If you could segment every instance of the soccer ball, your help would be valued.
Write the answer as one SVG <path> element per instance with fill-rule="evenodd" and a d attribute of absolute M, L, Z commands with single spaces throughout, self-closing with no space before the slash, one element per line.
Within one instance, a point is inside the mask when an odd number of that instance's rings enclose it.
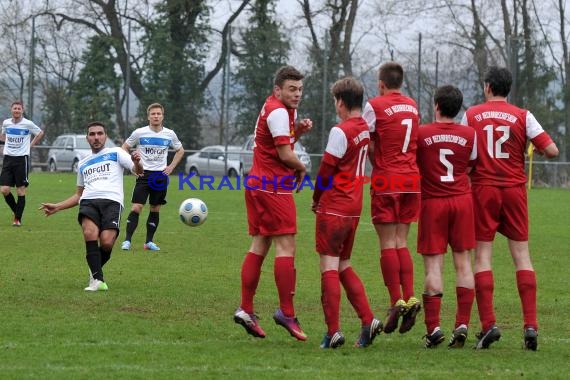
<path fill-rule="evenodd" d="M 195 198 L 190 198 L 183 201 L 180 206 L 179 211 L 180 220 L 187 225 L 193 227 L 200 226 L 206 221 L 208 213 L 208 209 L 206 205 L 202 200 Z"/>

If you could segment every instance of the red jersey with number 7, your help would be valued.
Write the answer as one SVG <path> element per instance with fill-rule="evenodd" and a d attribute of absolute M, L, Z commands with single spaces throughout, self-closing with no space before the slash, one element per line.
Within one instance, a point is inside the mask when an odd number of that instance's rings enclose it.
<path fill-rule="evenodd" d="M 510 187 L 525 184 L 527 180 L 524 167 L 527 139 L 530 139 L 535 147 L 540 150 L 551 144 L 552 140 L 535 118 L 530 111 L 517 107 L 502 100 L 493 100 L 469 108 L 463 116 L 462 123 L 473 127 L 477 134 L 477 162 L 471 175 L 471 180 L 473 184 L 503 187 Z"/>
<path fill-rule="evenodd" d="M 379 175 L 384 177 L 395 176 L 403 176 L 414 177 L 414 181 L 406 181 L 401 192 L 418 192 L 418 188 L 414 185 L 419 173 L 416 161 L 417 136 L 419 124 L 419 114 L 416 103 L 413 99 L 398 92 L 388 94 L 375 97 L 369 100 L 364 109 L 363 116 L 368 124 L 371 135 L 371 140 L 374 144 L 372 177 Z"/>

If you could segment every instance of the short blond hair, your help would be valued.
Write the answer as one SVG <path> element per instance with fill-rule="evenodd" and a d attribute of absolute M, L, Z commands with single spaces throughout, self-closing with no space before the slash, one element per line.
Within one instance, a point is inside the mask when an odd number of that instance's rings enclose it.
<path fill-rule="evenodd" d="M 161 109 L 163 114 L 164 114 L 164 107 L 159 103 L 151 103 L 147 108 L 147 115 L 149 114 L 151 109 L 158 108 L 160 108 Z"/>

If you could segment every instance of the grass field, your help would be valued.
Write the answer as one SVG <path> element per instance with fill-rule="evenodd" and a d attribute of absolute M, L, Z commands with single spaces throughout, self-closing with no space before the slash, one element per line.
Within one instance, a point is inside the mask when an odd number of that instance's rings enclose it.
<path fill-rule="evenodd" d="M 417 379 L 442 378 L 470 379 L 475 378 L 525 379 L 566 378 L 570 351 L 570 300 L 568 294 L 570 191 L 537 189 L 530 192 L 531 248 L 539 284 L 538 299 L 540 331 L 538 352 L 522 351 L 522 318 L 512 263 L 502 236 L 495 243 L 495 307 L 503 338 L 488 350 L 471 350 L 479 325 L 475 306 L 467 348 L 449 351 L 445 344 L 434 350 L 423 349 L 423 313 L 413 330 L 406 334 L 380 335 L 369 349 L 360 350 L 350 347 L 358 335 L 359 322 L 346 299 L 342 302 L 341 323 L 349 343 L 337 350 L 320 350 L 319 344 L 325 329 L 320 301 L 320 279 L 317 256 L 314 252 L 314 217 L 310 210 L 310 190 L 297 195 L 299 233 L 298 237 L 296 306 L 299 318 L 310 339 L 304 343 L 295 341 L 280 327 L 274 324 L 271 316 L 278 304 L 272 271 L 273 254 L 266 260 L 256 300 L 256 309 L 267 335 L 265 339 L 254 339 L 233 322 L 232 315 L 239 303 L 241 262 L 249 244 L 242 191 L 176 190 L 178 178 L 172 177 L 169 204 L 164 207 L 155 241 L 163 248 L 158 254 L 142 251 L 145 214 L 133 239 L 134 250 L 120 251 L 121 235 L 105 272 L 110 291 L 106 293 L 87 294 L 83 290 L 88 281 L 82 234 L 76 220 L 76 208 L 46 219 L 37 209 L 41 201 L 59 201 L 71 195 L 75 188 L 75 178 L 72 174 L 32 173 L 23 228 L 11 228 L 11 214 L 4 202 L 0 202 L 0 378 L 82 379 L 155 378 L 163 379 L 216 378 L 360 379 L 396 377 Z M 366 203 L 355 246 L 353 265 L 364 281 L 375 312 L 383 320 L 389 298 L 379 274 L 377 238 L 369 219 L 369 209 Z M 209 205 L 209 219 L 202 227 L 192 229 L 179 222 L 177 212 L 179 202 L 188 197 L 199 197 Z M 448 256 L 441 327 L 449 337 L 454 320 L 455 296 L 451 261 Z M 421 294 L 423 284 L 421 258 L 414 254 L 417 295 Z M 128 201 L 134 179 L 128 175 L 125 186 Z M 409 244 L 415 250 L 415 224 Z"/>

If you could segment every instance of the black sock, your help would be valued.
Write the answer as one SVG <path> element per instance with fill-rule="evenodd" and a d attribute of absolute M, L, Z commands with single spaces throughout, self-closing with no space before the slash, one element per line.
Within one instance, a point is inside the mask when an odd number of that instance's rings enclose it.
<path fill-rule="evenodd" d="M 15 218 L 21 220 L 25 206 L 26 201 L 26 197 L 24 196 L 18 196 L 18 200 L 16 205 Z"/>
<path fill-rule="evenodd" d="M 101 255 L 98 244 L 98 241 L 85 241 L 86 251 L 86 258 L 87 262 L 92 274 L 93 278 L 98 280 L 103 281 L 103 276 L 101 260 Z"/>
<path fill-rule="evenodd" d="M 103 267 L 109 260 L 110 259 L 112 250 L 106 250 L 101 247 L 99 250 L 100 250 L 101 258 L 101 267 Z"/>
<path fill-rule="evenodd" d="M 126 235 L 125 240 L 130 241 L 131 241 L 133 235 L 138 225 L 139 218 L 139 214 L 133 211 L 131 211 L 128 217 L 127 222 L 126 231 Z"/>
<path fill-rule="evenodd" d="M 16 214 L 16 201 L 12 193 L 11 192 L 7 195 L 5 196 L 5 200 L 8 205 L 14 214 Z"/>
<path fill-rule="evenodd" d="M 159 212 L 150 212 L 147 221 L 147 230 L 146 243 L 154 241 L 153 240 L 153 238 L 159 224 Z"/>

